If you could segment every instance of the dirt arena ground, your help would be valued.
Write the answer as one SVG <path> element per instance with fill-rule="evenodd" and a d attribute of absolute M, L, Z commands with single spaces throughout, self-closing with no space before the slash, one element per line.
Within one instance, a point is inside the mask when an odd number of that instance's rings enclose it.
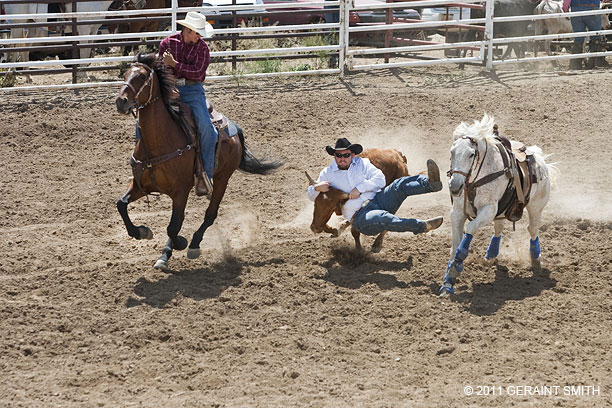
<path fill-rule="evenodd" d="M 215 225 L 205 234 L 202 257 L 192 262 L 180 251 L 171 259 L 171 274 L 152 269 L 165 241 L 171 206 L 168 197 L 153 197 L 130 204 L 131 218 L 154 229 L 154 240 L 140 242 L 129 238 L 114 205 L 132 173 L 127 161 L 132 147 L 133 119 L 115 113 L 115 89 L 2 94 L 0 106 L 1 183 L 0 271 L 0 407 L 505 407 L 524 406 L 603 407 L 612 405 L 611 275 L 612 263 L 612 213 L 609 85 L 612 71 L 600 70 L 570 75 L 554 72 L 503 71 L 495 78 L 472 66 L 462 71 L 447 67 L 373 72 L 348 76 L 342 81 L 335 77 L 213 83 L 207 85 L 209 99 L 244 128 L 247 141 L 256 152 L 282 158 L 287 162 L 276 174 L 264 177 L 235 173 Z M 503 133 L 543 149 L 563 173 L 545 212 L 541 236 L 543 270 L 534 273 L 529 267 L 526 219 L 505 228 L 499 263 L 490 266 L 482 260 L 493 226 L 478 231 L 455 297 L 443 300 L 436 296 L 450 252 L 450 223 L 424 236 L 390 233 L 380 254 L 355 255 L 350 233 L 335 239 L 309 231 L 312 206 L 305 193 L 304 169 L 314 176 L 331 161 L 323 147 L 342 135 L 370 147 L 398 147 L 407 156 L 410 172 L 423 171 L 426 158 L 434 158 L 447 171 L 452 131 L 459 122 L 480 119 L 485 111 L 494 114 Z M 450 216 L 448 187 L 441 192 L 407 200 L 399 211 L 402 216 Z M 191 196 L 183 232 L 188 239 L 202 220 L 208 200 Z"/>

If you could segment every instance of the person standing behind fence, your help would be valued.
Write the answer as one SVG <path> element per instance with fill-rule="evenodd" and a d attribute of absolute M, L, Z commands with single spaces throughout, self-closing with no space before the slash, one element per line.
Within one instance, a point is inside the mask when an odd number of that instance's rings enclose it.
<path fill-rule="evenodd" d="M 181 32 L 167 37 L 160 42 L 159 49 L 159 57 L 163 59 L 164 63 L 172 67 L 177 78 L 177 87 L 181 100 L 190 106 L 199 132 L 201 154 L 204 168 L 202 172 L 198 171 L 196 190 L 197 195 L 211 194 L 213 189 L 211 178 L 213 176 L 215 147 L 217 142 L 218 134 L 211 121 L 206 102 L 206 98 L 203 84 L 210 61 L 210 49 L 202 37 L 208 38 L 212 36 L 213 28 L 207 21 L 203 14 L 196 12 L 189 12 L 184 20 L 180 20 L 176 22 L 184 27 Z"/>
<path fill-rule="evenodd" d="M 602 30 L 602 20 L 601 15 L 590 15 L 584 16 L 571 17 L 571 23 L 573 32 L 579 32 L 590 31 L 597 31 Z M 568 12 L 571 8 L 571 12 L 598 10 L 600 9 L 600 0 L 563 0 L 563 11 Z M 590 36 L 589 46 L 590 52 L 598 52 L 606 50 L 603 44 L 602 35 Z M 586 69 L 591 69 L 596 66 L 608 67 L 608 64 L 603 55 L 599 57 L 592 57 L 587 60 L 585 65 Z M 571 52 L 574 54 L 582 53 L 585 37 L 575 37 Z M 584 58 L 576 58 L 570 60 L 570 69 L 575 70 L 583 69 Z"/>

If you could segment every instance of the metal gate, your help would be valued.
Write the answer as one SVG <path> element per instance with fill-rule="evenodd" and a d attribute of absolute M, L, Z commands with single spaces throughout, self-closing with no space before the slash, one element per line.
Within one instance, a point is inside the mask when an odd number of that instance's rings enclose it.
<path fill-rule="evenodd" d="M 480 64 L 491 70 L 502 64 L 555 60 L 565 60 L 578 56 L 603 56 L 612 54 L 606 51 L 576 55 L 568 54 L 501 59 L 497 58 L 497 50 L 512 43 L 531 43 L 548 39 L 557 40 L 582 36 L 611 34 L 612 29 L 586 33 L 542 34 L 538 35 L 528 32 L 521 36 L 497 39 L 494 28 L 497 23 L 530 22 L 548 18 L 607 14 L 611 9 L 559 14 L 494 17 L 494 0 L 464 0 L 459 3 L 448 0 L 396 1 L 390 0 L 346 0 L 316 1 L 305 3 L 290 2 L 247 5 L 239 5 L 178 8 L 177 0 L 172 0 L 170 8 L 134 10 L 40 14 L 2 15 L 0 47 L 51 44 L 73 44 L 83 41 L 123 41 L 143 38 L 160 39 L 176 31 L 177 12 L 199 11 L 205 14 L 221 12 L 258 11 L 264 16 L 293 7 L 297 10 L 308 7 L 324 10 L 325 14 L 337 17 L 314 24 L 275 25 L 220 28 L 215 30 L 215 36 L 238 39 L 258 36 L 285 36 L 308 35 L 319 32 L 334 33 L 333 42 L 324 45 L 237 49 L 218 51 L 211 54 L 212 58 L 294 58 L 305 53 L 327 53 L 335 66 L 325 68 L 243 74 L 233 72 L 227 75 L 207 76 L 207 80 L 217 81 L 243 77 L 260 77 L 332 74 L 342 76 L 352 71 L 448 64 Z M 165 14 L 171 21 L 169 31 L 126 34 L 75 35 L 68 37 L 6 38 L 7 29 L 15 27 L 11 20 L 46 19 L 68 19 L 75 22 L 85 19 L 124 18 L 130 16 L 158 16 Z M 36 70 L 48 69 L 59 64 L 69 70 L 82 69 L 90 64 L 96 64 L 96 70 L 116 68 L 117 64 L 132 61 L 133 57 L 116 55 L 82 59 L 74 57 L 64 60 L 0 62 L 0 74 L 16 68 Z M 44 86 L 48 88 L 63 88 L 119 85 L 121 81 L 60 84 Z M 0 89 L 4 91 L 37 89 L 42 87 L 25 86 Z M 44 24 L 39 21 L 16 24 L 25 27 Z"/>

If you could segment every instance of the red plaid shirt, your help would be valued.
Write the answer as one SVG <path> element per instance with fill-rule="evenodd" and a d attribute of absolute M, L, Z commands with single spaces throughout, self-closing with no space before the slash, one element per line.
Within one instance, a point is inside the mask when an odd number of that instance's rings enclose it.
<path fill-rule="evenodd" d="M 204 81 L 207 68 L 210 63 L 210 51 L 208 46 L 205 41 L 200 38 L 196 43 L 192 44 L 185 43 L 182 38 L 182 33 L 179 33 L 169 36 L 162 40 L 159 46 L 159 56 L 161 57 L 167 49 L 170 51 L 177 63 L 174 69 L 177 78 L 184 78 L 196 81 Z"/>

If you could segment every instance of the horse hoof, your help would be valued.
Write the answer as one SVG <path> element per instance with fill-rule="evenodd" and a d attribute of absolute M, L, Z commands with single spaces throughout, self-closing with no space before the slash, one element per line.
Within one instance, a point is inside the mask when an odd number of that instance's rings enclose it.
<path fill-rule="evenodd" d="M 168 262 L 161 259 L 160 259 L 155 263 L 154 268 L 166 272 L 168 271 Z"/>
<path fill-rule="evenodd" d="M 139 226 L 141 227 L 138 227 L 140 239 L 145 239 L 149 240 L 153 238 L 153 234 L 150 228 L 143 226 Z"/>
<path fill-rule="evenodd" d="M 187 247 L 188 243 L 188 242 L 185 238 L 181 236 L 177 236 L 177 238 L 174 243 L 173 245 L 173 249 L 178 250 L 183 250 Z"/>
<path fill-rule="evenodd" d="M 447 282 L 445 282 L 440 288 L 439 293 L 439 297 L 447 297 L 453 294 L 454 294 L 454 290 L 453 285 Z"/>
<path fill-rule="evenodd" d="M 201 254 L 201 252 L 200 248 L 189 248 L 187 252 L 187 257 L 190 259 L 194 259 L 198 258 Z"/>
<path fill-rule="evenodd" d="M 541 270 L 541 263 L 539 258 L 537 259 L 532 259 L 531 262 L 531 268 L 534 270 Z"/>
<path fill-rule="evenodd" d="M 372 253 L 378 253 L 382 250 L 382 246 L 373 246 L 371 250 Z"/>

